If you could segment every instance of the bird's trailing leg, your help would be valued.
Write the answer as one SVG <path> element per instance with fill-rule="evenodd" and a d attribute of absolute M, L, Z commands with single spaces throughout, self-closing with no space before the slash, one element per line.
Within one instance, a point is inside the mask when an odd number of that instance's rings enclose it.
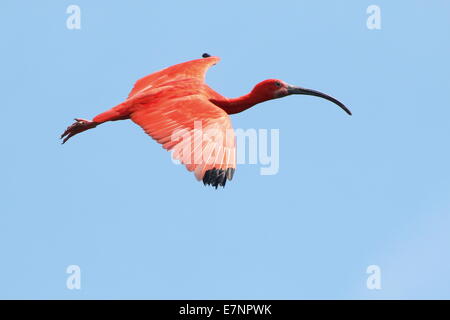
<path fill-rule="evenodd" d="M 76 122 L 69 126 L 61 136 L 60 138 L 63 139 L 62 145 L 66 142 L 72 137 L 77 134 L 87 130 L 90 129 L 94 128 L 100 123 L 94 121 L 76 118 L 75 119 Z"/>
<path fill-rule="evenodd" d="M 66 130 L 61 136 L 63 140 L 62 144 L 63 144 L 72 137 L 77 134 L 90 129 L 94 128 L 100 124 L 109 121 L 113 121 L 124 120 L 129 119 L 129 112 L 127 107 L 125 104 L 121 104 L 96 116 L 91 120 L 75 118 L 76 122 L 69 126 Z"/>

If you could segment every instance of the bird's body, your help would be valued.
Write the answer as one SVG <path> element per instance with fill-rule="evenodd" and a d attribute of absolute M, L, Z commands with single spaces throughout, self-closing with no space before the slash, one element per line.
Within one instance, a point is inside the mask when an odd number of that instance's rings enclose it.
<path fill-rule="evenodd" d="M 229 114 L 241 112 L 260 102 L 293 94 L 308 94 L 322 97 L 336 103 L 348 113 L 351 113 L 345 106 L 335 99 L 317 91 L 291 86 L 280 80 L 272 79 L 266 80 L 256 85 L 254 89 L 248 94 L 238 98 L 229 99 L 221 95 L 206 85 L 204 81 L 207 70 L 219 61 L 218 57 L 203 56 L 204 58 L 181 63 L 151 74 L 137 81 L 126 100 L 122 103 L 105 112 L 98 115 L 91 120 L 77 119 L 75 123 L 68 127 L 61 137 L 64 143 L 73 136 L 107 121 L 125 120 L 130 119 L 143 128 L 145 132 L 162 145 L 165 149 L 173 151 L 174 158 L 179 160 L 186 166 L 189 171 L 194 171 L 196 178 L 215 187 L 224 186 L 227 180 L 231 180 L 236 167 L 235 154 L 235 142 L 233 130 Z"/>

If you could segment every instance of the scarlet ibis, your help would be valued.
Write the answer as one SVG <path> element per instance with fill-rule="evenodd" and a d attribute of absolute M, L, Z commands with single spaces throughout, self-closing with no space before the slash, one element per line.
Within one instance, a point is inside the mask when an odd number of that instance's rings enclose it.
<path fill-rule="evenodd" d="M 221 59 L 204 53 L 203 58 L 181 63 L 151 74 L 138 80 L 125 101 L 107 111 L 95 116 L 92 120 L 88 120 L 76 118 L 74 123 L 68 127 L 61 136 L 63 144 L 76 134 L 94 128 L 104 122 L 130 119 L 142 128 L 145 132 L 159 143 L 167 150 L 172 150 L 174 158 L 179 160 L 186 166 L 189 171 L 194 171 L 197 180 L 203 180 L 204 185 L 210 185 L 216 188 L 220 185 L 224 187 L 227 180 L 231 180 L 236 167 L 235 152 L 235 140 L 231 121 L 228 115 L 239 113 L 261 102 L 283 97 L 294 94 L 315 96 L 329 100 L 337 105 L 350 115 L 350 111 L 343 103 L 328 95 L 318 91 L 290 85 L 282 80 L 274 79 L 265 80 L 259 83 L 246 95 L 236 98 L 227 98 L 214 91 L 204 81 L 207 70 Z M 215 129 L 215 135 L 208 135 L 200 129 L 201 134 L 195 133 L 199 122 L 203 130 L 208 129 Z M 183 139 L 173 137 L 175 132 L 183 132 Z"/>

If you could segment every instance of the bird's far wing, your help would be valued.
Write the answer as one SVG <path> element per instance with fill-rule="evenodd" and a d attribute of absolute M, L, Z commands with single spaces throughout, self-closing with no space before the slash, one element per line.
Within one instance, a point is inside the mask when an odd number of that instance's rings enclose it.
<path fill-rule="evenodd" d="M 213 65 L 219 62 L 220 58 L 218 57 L 208 57 L 194 60 L 178 64 L 153 73 L 138 80 L 129 94 L 128 99 L 140 92 L 147 89 L 147 88 L 156 87 L 173 80 L 193 79 L 204 81 L 207 70 Z"/>
<path fill-rule="evenodd" d="M 189 171 L 194 171 L 197 179 L 216 187 L 225 185 L 227 179 L 231 180 L 236 166 L 235 153 L 235 138 L 230 118 L 223 110 L 213 104 L 201 95 L 190 95 L 179 98 L 159 100 L 157 104 L 150 103 L 143 105 L 131 114 L 131 120 L 143 128 L 145 132 L 158 142 L 166 149 L 173 151 L 173 158 L 184 164 Z"/>

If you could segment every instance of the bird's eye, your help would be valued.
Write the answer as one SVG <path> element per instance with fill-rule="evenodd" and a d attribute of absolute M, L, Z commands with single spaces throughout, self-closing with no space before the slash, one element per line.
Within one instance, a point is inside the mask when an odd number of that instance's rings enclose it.
<path fill-rule="evenodd" d="M 278 81 L 276 83 L 275 81 L 275 85 L 278 87 L 281 87 L 281 83 Z"/>

